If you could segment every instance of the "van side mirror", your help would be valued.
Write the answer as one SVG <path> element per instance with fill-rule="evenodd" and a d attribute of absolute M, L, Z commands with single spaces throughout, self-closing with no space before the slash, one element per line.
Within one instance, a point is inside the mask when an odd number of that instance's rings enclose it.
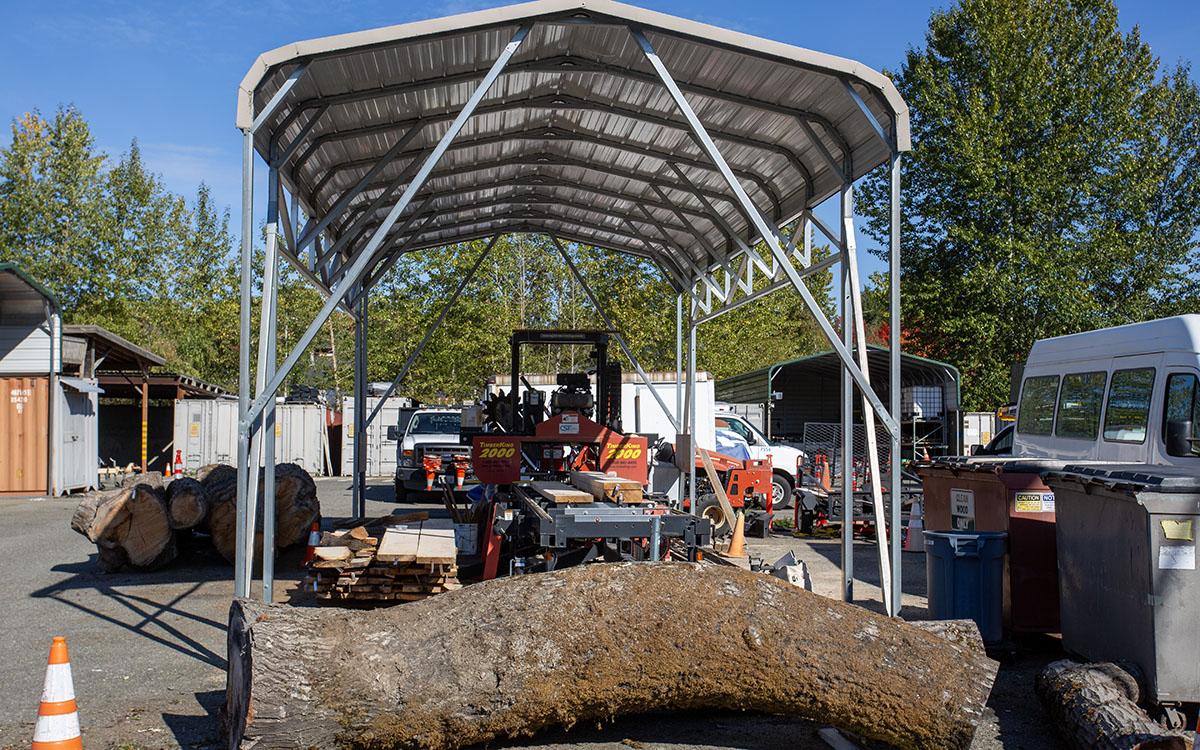
<path fill-rule="evenodd" d="M 1183 456 L 1200 455 L 1200 442 L 1193 438 L 1193 422 L 1189 420 L 1171 420 L 1167 422 L 1165 441 L 1167 454 L 1175 456 Z"/>
<path fill-rule="evenodd" d="M 386 436 L 387 440 L 392 441 L 399 441 L 401 437 L 398 426 L 392 425 L 387 427 Z"/>
<path fill-rule="evenodd" d="M 983 445 L 981 444 L 971 444 L 969 454 L 972 456 L 976 456 L 982 451 Z"/>

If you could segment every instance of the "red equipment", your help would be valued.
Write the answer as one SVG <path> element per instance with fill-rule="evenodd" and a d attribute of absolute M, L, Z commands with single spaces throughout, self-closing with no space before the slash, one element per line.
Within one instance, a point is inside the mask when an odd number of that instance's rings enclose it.
<path fill-rule="evenodd" d="M 601 425 L 575 412 L 564 412 L 537 424 L 532 435 L 487 434 L 473 437 L 471 460 L 480 482 L 487 484 L 509 484 L 520 480 L 522 453 L 546 472 L 560 470 L 564 454 L 562 447 L 572 446 L 578 449 L 572 461 L 572 468 L 610 473 L 645 484 L 648 480 L 648 442 L 645 437 L 624 435 Z"/>

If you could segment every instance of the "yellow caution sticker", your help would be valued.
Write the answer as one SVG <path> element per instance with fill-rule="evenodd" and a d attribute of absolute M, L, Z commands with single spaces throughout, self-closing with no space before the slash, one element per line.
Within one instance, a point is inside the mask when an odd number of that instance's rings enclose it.
<path fill-rule="evenodd" d="M 1193 526 L 1192 520 L 1187 520 L 1165 519 L 1160 522 L 1164 539 L 1175 541 L 1185 541 L 1189 542 L 1194 541 Z"/>
<path fill-rule="evenodd" d="M 1054 494 L 1050 492 L 1017 492 L 1014 497 L 1016 513 L 1034 513 L 1055 512 Z"/>

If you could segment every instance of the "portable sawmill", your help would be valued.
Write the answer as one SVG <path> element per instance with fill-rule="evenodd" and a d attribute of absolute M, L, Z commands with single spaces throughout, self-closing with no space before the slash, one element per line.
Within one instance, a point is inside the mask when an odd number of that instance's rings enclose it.
<path fill-rule="evenodd" d="M 621 368 L 608 360 L 609 331 L 521 330 L 511 336 L 512 390 L 495 394 L 484 404 L 485 430 L 470 437 L 472 472 L 488 491 L 481 548 L 484 577 L 559 568 L 595 560 L 658 560 L 670 554 L 696 560 L 697 550 L 711 544 L 715 519 L 708 496 L 714 494 L 707 476 L 698 470 L 701 514 L 686 512 L 665 494 L 647 492 L 651 470 L 679 471 L 672 462 L 673 446 L 655 435 L 626 433 L 621 427 Z M 522 348 L 531 345 L 582 345 L 590 347 L 587 371 L 558 373 L 556 389 L 548 394 L 529 385 L 521 373 Z M 769 504 L 771 493 L 770 462 L 742 462 L 710 452 L 712 466 L 733 507 Z"/>

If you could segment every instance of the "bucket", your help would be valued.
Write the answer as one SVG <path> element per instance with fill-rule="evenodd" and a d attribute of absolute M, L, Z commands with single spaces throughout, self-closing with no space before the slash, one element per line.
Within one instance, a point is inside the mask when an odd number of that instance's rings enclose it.
<path fill-rule="evenodd" d="M 459 554 L 470 555 L 475 555 L 478 551 L 478 525 L 473 523 L 461 524 L 454 524 L 454 538 L 456 547 Z"/>
<path fill-rule="evenodd" d="M 1003 638 L 1003 571 L 1007 534 L 1003 532 L 955 532 L 927 531 L 923 534 L 926 552 L 927 590 L 930 615 L 932 619 L 970 619 L 976 621 L 984 643 L 997 643 Z"/>

